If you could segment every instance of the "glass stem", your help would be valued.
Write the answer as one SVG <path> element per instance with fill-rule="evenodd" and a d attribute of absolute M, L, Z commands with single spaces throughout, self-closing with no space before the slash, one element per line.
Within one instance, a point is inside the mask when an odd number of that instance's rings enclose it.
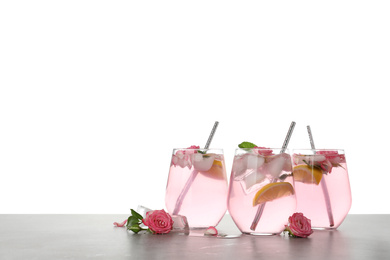
<path fill-rule="evenodd" d="M 173 215 L 178 215 L 178 214 L 180 210 L 184 199 L 193 182 L 196 177 L 198 172 L 197 170 L 193 170 L 185 185 L 176 202 L 175 209 L 174 207 Z"/>
<path fill-rule="evenodd" d="M 324 178 L 322 178 L 321 182 L 321 186 L 322 188 L 325 201 L 328 215 L 330 226 L 331 227 L 335 226 L 334 225 L 334 220 L 331 205 L 329 194 L 327 187 L 326 182 Z"/>

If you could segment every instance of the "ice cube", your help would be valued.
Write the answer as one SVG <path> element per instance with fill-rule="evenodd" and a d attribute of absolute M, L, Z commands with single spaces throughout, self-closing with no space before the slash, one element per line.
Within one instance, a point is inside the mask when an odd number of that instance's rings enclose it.
<path fill-rule="evenodd" d="M 205 155 L 198 153 L 192 155 L 192 161 L 194 168 L 198 171 L 205 172 L 209 170 L 212 166 L 214 161 L 215 156 L 213 155 L 208 155 L 210 154 Z"/>
<path fill-rule="evenodd" d="M 176 233 L 182 233 L 186 235 L 189 235 L 190 231 L 188 223 L 186 217 L 181 215 L 172 215 L 173 224 L 171 232 Z"/>
<path fill-rule="evenodd" d="M 265 161 L 264 157 L 255 154 L 247 153 L 247 154 L 236 156 L 234 160 L 232 170 L 234 173 L 235 178 L 242 179 L 243 177 L 244 176 L 240 176 L 246 172 L 244 171 L 250 170 L 257 169 L 261 167 L 264 163 Z"/>
<path fill-rule="evenodd" d="M 247 168 L 252 169 L 256 169 L 263 165 L 265 160 L 264 157 L 258 155 L 252 154 L 246 154 L 247 166 Z"/>
<path fill-rule="evenodd" d="M 136 212 L 138 213 L 144 218 L 146 217 L 146 213 L 150 211 L 152 211 L 152 209 L 150 209 L 141 205 L 138 205 L 137 210 Z M 144 228 L 146 227 L 141 221 L 141 223 L 140 227 Z"/>
<path fill-rule="evenodd" d="M 291 171 L 291 159 L 289 155 L 284 153 L 283 154 L 277 155 L 272 158 L 269 162 L 264 164 L 263 169 L 263 173 L 270 175 L 271 175 L 272 178 L 277 178 L 281 175 L 283 170 L 287 171 Z"/>
<path fill-rule="evenodd" d="M 242 174 L 246 171 L 247 167 L 246 168 L 246 163 L 243 156 L 235 156 L 233 163 L 232 169 L 232 173 L 235 179 L 242 179 Z"/>
<path fill-rule="evenodd" d="M 254 185 L 263 181 L 265 177 L 265 175 L 261 174 L 259 171 L 255 170 L 246 175 L 243 182 L 245 183 L 245 189 L 249 194 L 248 190 Z"/>
<path fill-rule="evenodd" d="M 137 210 L 136 212 L 138 213 L 144 218 L 146 217 L 146 213 L 149 211 L 152 211 L 152 209 L 150 209 L 141 205 L 138 205 Z"/>

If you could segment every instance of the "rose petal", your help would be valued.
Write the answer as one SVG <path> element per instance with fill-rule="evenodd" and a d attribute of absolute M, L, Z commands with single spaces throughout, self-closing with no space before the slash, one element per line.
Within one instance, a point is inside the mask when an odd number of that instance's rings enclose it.
<path fill-rule="evenodd" d="M 218 232 L 216 228 L 212 226 L 211 226 L 205 231 L 204 235 L 207 235 L 214 236 L 218 235 Z"/>
<path fill-rule="evenodd" d="M 116 222 L 113 223 L 114 226 L 119 227 L 125 227 L 123 226 L 127 223 L 127 219 L 125 220 L 124 221 L 120 223 Z"/>

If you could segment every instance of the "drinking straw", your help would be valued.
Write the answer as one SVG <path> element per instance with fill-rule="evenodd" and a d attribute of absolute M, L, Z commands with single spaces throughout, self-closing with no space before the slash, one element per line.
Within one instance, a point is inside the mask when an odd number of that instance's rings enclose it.
<path fill-rule="evenodd" d="M 180 210 L 181 207 L 184 199 L 188 191 L 191 186 L 197 175 L 198 171 L 194 169 L 191 174 L 185 185 L 176 202 L 175 207 L 173 213 L 173 215 L 177 215 Z M 208 149 L 215 133 L 219 123 L 218 121 L 215 121 L 214 125 L 208 139 L 204 148 L 204 149 Z"/>
<path fill-rule="evenodd" d="M 325 201 L 328 215 L 330 226 L 331 227 L 335 226 L 334 225 L 334 220 L 331 205 L 329 194 L 325 179 L 323 177 L 320 182 L 321 182 L 321 186 L 322 188 Z M 310 141 L 311 147 L 314 151 L 315 147 L 314 142 L 310 126 L 308 124 L 307 129 Z"/>
<path fill-rule="evenodd" d="M 266 204 L 265 202 L 260 205 L 259 205 L 254 219 L 250 228 L 250 229 L 254 231 L 256 228 L 264 210 Z M 293 131 L 296 123 L 293 120 L 290 125 L 289 129 L 284 141 L 280 154 L 284 153 L 287 147 Z M 275 183 L 277 180 L 275 177 L 271 182 L 271 183 Z"/>
<path fill-rule="evenodd" d="M 204 148 L 204 149 L 208 149 L 212 140 L 213 137 L 218 126 L 219 122 L 217 120 L 214 124 L 214 125 L 208 139 Z"/>

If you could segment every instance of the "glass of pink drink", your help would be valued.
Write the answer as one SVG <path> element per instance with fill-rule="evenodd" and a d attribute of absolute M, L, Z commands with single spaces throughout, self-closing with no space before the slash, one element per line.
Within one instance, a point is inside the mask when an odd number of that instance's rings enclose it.
<path fill-rule="evenodd" d="M 295 149 L 293 152 L 293 171 L 297 200 L 297 212 L 302 212 L 307 218 L 311 219 L 312 228 L 317 229 L 335 229 L 343 222 L 349 211 L 352 203 L 351 192 L 346 162 L 344 150 L 336 149 L 331 150 L 319 149 Z"/>
<path fill-rule="evenodd" d="M 284 229 L 288 221 L 288 217 L 294 213 L 296 208 L 296 201 L 292 171 L 291 158 L 288 153 L 280 153 L 281 149 L 266 149 L 258 148 L 244 149 L 238 148 L 236 150 L 232 168 L 228 199 L 228 208 L 230 215 L 241 232 L 245 234 L 260 235 L 272 235 L 281 233 Z"/>
<path fill-rule="evenodd" d="M 228 188 L 223 150 L 219 149 L 174 149 L 173 151 L 165 197 L 166 207 L 170 214 L 186 216 L 190 228 L 206 228 L 217 225 L 224 215 L 227 209 L 227 200 Z"/>

